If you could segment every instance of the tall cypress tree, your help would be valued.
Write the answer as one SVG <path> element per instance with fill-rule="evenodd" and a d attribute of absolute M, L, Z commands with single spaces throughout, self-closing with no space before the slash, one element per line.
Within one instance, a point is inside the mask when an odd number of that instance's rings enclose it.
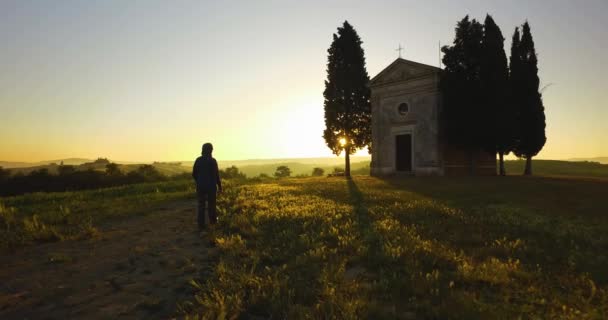
<path fill-rule="evenodd" d="M 546 125 L 545 120 L 544 107 L 541 94 L 539 88 L 540 81 L 538 75 L 537 57 L 533 40 L 528 22 L 526 21 L 522 27 L 522 33 L 520 41 L 512 54 L 516 53 L 515 75 L 517 78 L 512 81 L 514 86 L 513 95 L 513 99 L 518 110 L 517 121 L 517 142 L 514 149 L 515 156 L 526 158 L 526 164 L 524 175 L 532 175 L 532 157 L 536 155 L 543 147 L 546 141 L 545 129 Z"/>
<path fill-rule="evenodd" d="M 515 148 L 519 143 L 521 133 L 520 130 L 521 112 L 520 99 L 522 95 L 523 79 L 523 63 L 521 51 L 521 36 L 519 27 L 516 27 L 513 34 L 512 39 L 510 56 L 509 73 L 509 106 L 515 113 L 514 135 L 513 148 L 512 152 L 516 153 Z"/>
<path fill-rule="evenodd" d="M 480 75 L 480 69 L 482 53 L 483 26 L 474 19 L 470 21 L 468 15 L 456 24 L 453 46 L 445 46 L 441 49 L 444 54 L 442 61 L 445 66 L 440 85 L 444 100 L 442 115 L 442 120 L 446 129 L 446 137 L 449 143 L 460 146 L 468 151 L 471 161 L 471 174 L 475 174 L 476 166 L 474 153 L 478 151 L 483 144 L 484 139 L 484 133 L 482 129 L 487 121 L 483 119 L 483 114 L 480 110 L 482 101 Z"/>
<path fill-rule="evenodd" d="M 513 128 L 515 124 L 514 117 L 515 113 L 513 108 L 509 108 L 508 99 L 509 71 L 507 63 L 507 59 L 504 48 L 504 38 L 500 29 L 490 15 L 487 15 L 484 22 L 484 32 L 482 46 L 482 60 L 480 72 L 481 85 L 483 97 L 483 104 L 480 116 L 486 121 L 482 122 L 483 128 L 480 130 L 485 133 L 483 137 L 483 147 L 486 151 L 499 154 L 499 161 L 500 175 L 505 175 L 504 159 L 504 155 L 510 152 L 514 144 L 514 139 Z"/>
<path fill-rule="evenodd" d="M 345 176 L 350 177 L 350 156 L 358 149 L 368 146 L 371 142 L 371 119 L 370 90 L 368 86 L 369 78 L 365 65 L 364 51 L 361 46 L 362 42 L 355 29 L 346 21 L 338 29 L 338 33 L 333 35 L 333 40 L 328 51 L 327 78 L 325 82 L 324 98 L 325 120 L 326 127 L 323 136 L 328 147 L 338 156 L 341 152 L 345 152 Z"/>

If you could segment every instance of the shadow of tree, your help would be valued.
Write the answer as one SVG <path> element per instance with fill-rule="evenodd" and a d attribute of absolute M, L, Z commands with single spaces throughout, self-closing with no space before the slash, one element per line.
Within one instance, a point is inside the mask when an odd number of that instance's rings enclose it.
<path fill-rule="evenodd" d="M 441 210 L 407 210 L 398 216 L 401 223 L 416 224 L 421 235 L 429 239 L 440 239 L 455 248 L 462 248 L 475 259 L 480 260 L 492 257 L 519 259 L 523 265 L 533 270 L 538 265 L 549 265 L 557 272 L 567 272 L 571 270 L 581 273 L 589 273 L 594 281 L 600 284 L 608 284 L 608 274 L 602 270 L 608 261 L 595 253 L 608 251 L 608 238 L 605 233 L 606 221 L 605 214 L 608 210 L 608 203 L 601 200 L 608 185 L 607 181 L 593 180 L 579 180 L 568 178 L 534 177 L 442 177 L 410 178 L 403 179 L 381 179 L 384 183 L 394 188 L 415 193 L 432 201 L 436 201 L 460 212 L 457 216 L 441 214 Z M 429 214 L 435 217 L 429 220 Z"/>
<path fill-rule="evenodd" d="M 491 182 L 436 180 L 419 183 L 414 179 L 404 182 L 361 177 L 350 179 L 289 179 L 275 183 L 244 186 L 231 206 L 232 216 L 228 218 L 221 235 L 224 253 L 217 271 L 219 282 L 212 283 L 211 289 L 225 294 L 224 298 L 237 297 L 235 309 L 241 308 L 248 315 L 289 317 L 296 314 L 329 318 L 399 318 L 408 317 L 473 319 L 502 317 L 515 318 L 535 301 L 550 297 L 553 312 L 561 312 L 563 303 L 575 303 L 584 310 L 591 310 L 598 304 L 580 295 L 575 297 L 555 289 L 556 284 L 574 292 L 588 289 L 588 279 L 570 266 L 571 250 L 561 254 L 554 244 L 561 234 L 552 232 L 553 225 L 543 220 L 522 220 L 522 216 L 532 218 L 539 215 L 517 199 L 525 211 L 510 210 L 509 200 L 497 195 L 485 196 L 479 193 Z M 579 230 L 565 238 L 578 244 Z M 536 306 L 534 315 L 544 314 L 548 307 Z M 208 297 L 205 303 L 226 306 L 226 299 L 220 304 Z M 586 259 L 597 246 L 582 252 Z M 476 197 L 477 206 L 472 205 L 468 193 Z M 536 292 L 526 291 L 533 286 Z M 592 275 L 592 280 L 602 279 Z"/>

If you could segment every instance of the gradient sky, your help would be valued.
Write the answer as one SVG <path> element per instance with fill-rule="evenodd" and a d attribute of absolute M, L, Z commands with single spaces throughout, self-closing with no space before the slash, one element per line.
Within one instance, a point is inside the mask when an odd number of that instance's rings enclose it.
<path fill-rule="evenodd" d="M 337 28 L 346 19 L 353 24 L 364 42 L 368 73 L 372 77 L 398 57 L 395 49 L 400 42 L 405 47 L 404 58 L 438 66 L 438 43 L 452 43 L 456 21 L 467 14 L 482 20 L 489 12 L 502 29 L 508 55 L 513 28 L 529 19 L 538 54 L 541 85 L 552 84 L 544 93 L 547 121 L 547 143 L 538 158 L 594 157 L 608 155 L 608 77 L 606 58 L 608 33 L 608 0 L 571 1 L 205 1 L 3 1 L 0 5 L 0 161 L 32 161 L 70 157 L 108 157 L 114 160 L 187 160 L 199 155 L 202 142 L 213 141 L 217 159 L 241 159 L 331 156 L 321 137 L 324 126 L 322 94 L 326 72 L 327 49 Z"/>

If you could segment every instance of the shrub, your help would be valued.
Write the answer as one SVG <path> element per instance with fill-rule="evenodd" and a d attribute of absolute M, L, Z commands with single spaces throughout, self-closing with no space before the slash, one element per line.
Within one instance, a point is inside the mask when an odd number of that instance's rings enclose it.
<path fill-rule="evenodd" d="M 233 166 L 224 169 L 219 172 L 221 178 L 226 179 L 237 179 L 242 180 L 246 179 L 246 175 L 244 173 L 240 172 L 238 168 L 237 167 L 233 165 Z"/>
<path fill-rule="evenodd" d="M 291 175 L 291 171 L 289 167 L 283 165 L 278 167 L 277 168 L 274 174 L 275 177 L 279 178 L 288 177 Z"/>
<path fill-rule="evenodd" d="M 107 163 L 105 167 L 105 171 L 106 175 L 111 176 L 119 176 L 123 174 L 116 163 Z"/>
<path fill-rule="evenodd" d="M 319 167 L 315 167 L 312 172 L 312 176 L 323 176 L 324 174 L 324 169 L 323 169 Z"/>

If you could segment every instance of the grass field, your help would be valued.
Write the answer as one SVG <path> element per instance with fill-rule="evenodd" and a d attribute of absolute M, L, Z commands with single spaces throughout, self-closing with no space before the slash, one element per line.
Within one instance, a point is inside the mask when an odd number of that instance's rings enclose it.
<path fill-rule="evenodd" d="M 227 317 L 317 318 L 490 319 L 603 319 L 608 315 L 608 235 L 608 203 L 605 199 L 608 184 L 603 181 L 533 177 L 443 178 L 411 178 L 388 180 L 366 177 L 357 177 L 350 182 L 341 178 L 305 178 L 236 187 L 228 191 L 220 202 L 222 217 L 219 228 L 213 235 L 221 253 L 212 275 L 207 274 L 193 283 L 199 290 L 192 302 L 183 304 L 181 310 L 193 316 L 197 313 L 205 318 Z"/>
<path fill-rule="evenodd" d="M 608 180 L 602 178 L 556 177 L 407 177 L 383 179 L 357 175 L 352 181 L 341 178 L 291 178 L 236 185 L 226 181 L 225 192 L 218 199 L 220 222 L 217 229 L 208 236 L 217 244 L 217 258 L 190 275 L 195 292 L 190 300 L 180 303 L 176 311 L 193 318 L 242 317 L 284 318 L 477 319 L 605 319 L 608 315 L 608 204 L 605 200 Z M 14 248 L 37 242 L 84 238 L 95 241 L 99 225 L 147 214 L 154 205 L 194 198 L 194 184 L 188 179 L 87 191 L 46 194 L 38 193 L 0 199 L 0 242 L 4 248 Z"/>
<path fill-rule="evenodd" d="M 90 237 L 96 233 L 96 226 L 113 218 L 121 218 L 144 213 L 153 206 L 162 202 L 194 197 L 194 185 L 191 179 L 183 180 L 138 184 L 94 190 L 84 191 L 49 193 L 32 193 L 19 196 L 0 198 L 0 249 L 12 248 L 36 242 L 43 242 Z"/>

